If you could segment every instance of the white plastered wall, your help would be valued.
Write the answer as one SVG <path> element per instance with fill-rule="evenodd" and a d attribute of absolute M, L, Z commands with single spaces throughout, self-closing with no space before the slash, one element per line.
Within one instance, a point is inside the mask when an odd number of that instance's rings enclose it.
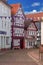
<path fill-rule="evenodd" d="M 41 23 L 41 45 L 43 45 L 43 20 Z"/>

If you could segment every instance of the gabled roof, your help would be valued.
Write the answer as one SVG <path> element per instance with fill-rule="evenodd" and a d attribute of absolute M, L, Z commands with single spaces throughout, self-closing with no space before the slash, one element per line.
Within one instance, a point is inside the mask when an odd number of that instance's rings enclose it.
<path fill-rule="evenodd" d="M 15 15 L 20 7 L 21 7 L 21 4 L 11 4 L 12 10 L 11 11 L 13 15 Z"/>
<path fill-rule="evenodd" d="M 30 25 L 33 23 L 36 29 L 36 32 L 38 30 L 36 25 L 35 22 L 31 21 L 33 22 L 30 22 L 29 26 Z"/>
<path fill-rule="evenodd" d="M 0 0 L 2 2 L 8 6 L 11 7 L 8 3 L 2 0 Z"/>
<path fill-rule="evenodd" d="M 36 30 L 38 30 L 38 29 L 34 21 L 30 19 L 29 19 L 24 22 L 25 28 L 26 31 L 28 27 L 32 22 L 35 26 Z"/>

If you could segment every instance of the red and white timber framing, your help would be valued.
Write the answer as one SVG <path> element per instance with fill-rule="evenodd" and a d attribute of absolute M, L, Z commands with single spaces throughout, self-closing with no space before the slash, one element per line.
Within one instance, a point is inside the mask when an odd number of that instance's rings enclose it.
<path fill-rule="evenodd" d="M 20 48 L 24 48 L 25 44 L 24 46 L 24 19 L 26 19 L 20 16 L 13 16 L 12 19 L 13 19 L 12 22 L 12 27 L 11 25 L 12 31 L 12 42 L 13 44 L 12 45 L 14 48 L 19 46 Z"/>

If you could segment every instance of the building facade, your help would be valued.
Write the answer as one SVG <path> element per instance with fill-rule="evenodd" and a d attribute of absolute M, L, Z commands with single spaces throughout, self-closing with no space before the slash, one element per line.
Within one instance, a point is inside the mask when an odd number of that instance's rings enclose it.
<path fill-rule="evenodd" d="M 12 9 L 12 17 L 13 15 L 12 19 L 13 17 L 12 22 L 12 26 L 11 27 L 12 33 L 10 34 L 12 34 L 11 38 L 12 36 L 12 41 L 13 45 L 11 45 L 15 47 L 26 48 L 33 48 L 35 44 L 36 45 L 37 44 L 38 45 L 39 43 L 39 45 L 42 44 L 43 44 L 42 42 L 43 42 L 42 38 L 43 40 L 42 33 L 43 29 L 42 31 L 43 25 L 42 27 L 43 21 L 42 23 L 43 19 L 43 12 L 41 12 L 29 14 L 24 15 L 23 11 L 20 4 L 13 4 L 10 6 L 14 7 Z M 30 19 L 31 21 L 32 19 L 31 23 L 28 23 L 28 27 L 26 29 L 25 23 L 26 21 L 27 23 L 26 18 Z M 28 19 L 28 21 L 29 21 L 29 20 Z"/>
<path fill-rule="evenodd" d="M 12 21 L 13 25 L 12 23 L 13 27 L 13 32 L 12 30 L 13 35 L 13 37 L 12 35 L 13 41 L 12 40 L 13 44 L 14 49 L 15 48 L 19 48 L 17 47 L 22 48 L 24 48 L 24 24 L 25 18 L 24 13 L 20 4 L 13 4 L 15 5 L 11 5 L 14 7 L 13 10 L 15 14 L 13 14 L 13 23 Z M 16 14 L 14 10 L 16 6 L 18 7 L 16 10 Z M 19 8 L 18 6 L 19 5 Z"/>
<path fill-rule="evenodd" d="M 34 22 L 30 22 L 28 27 L 26 31 L 24 32 L 26 32 L 25 35 L 25 48 L 33 48 L 37 43 L 37 28 Z"/>
<path fill-rule="evenodd" d="M 43 12 L 35 12 L 37 13 L 33 13 L 29 14 L 31 13 L 27 14 L 26 13 L 26 17 L 27 17 L 33 20 L 33 23 L 34 21 L 36 25 L 38 30 L 37 31 L 37 45 L 40 45 L 38 46 L 42 45 L 43 47 Z"/>
<path fill-rule="evenodd" d="M 11 9 L 10 5 L 9 5 L 4 2 L 0 0 L 0 49 L 7 49 L 11 47 Z"/>
<path fill-rule="evenodd" d="M 41 43 L 41 22 L 37 22 L 35 23 L 36 25 L 38 30 L 37 31 L 37 46 L 39 47 Z"/>

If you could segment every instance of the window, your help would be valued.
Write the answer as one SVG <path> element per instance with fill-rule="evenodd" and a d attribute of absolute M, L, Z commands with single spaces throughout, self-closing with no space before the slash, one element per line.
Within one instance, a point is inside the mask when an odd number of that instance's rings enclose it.
<path fill-rule="evenodd" d="M 30 47 L 30 43 L 29 41 L 29 45 Z"/>
<path fill-rule="evenodd" d="M 29 44 L 27 40 L 27 42 L 27 47 Z"/>
<path fill-rule="evenodd" d="M 9 20 L 8 22 L 8 30 L 9 28 Z"/>
<path fill-rule="evenodd" d="M 2 22 L 2 30 L 3 28 L 3 20 Z"/>
<path fill-rule="evenodd" d="M 34 32 L 32 30 L 32 35 L 34 35 Z"/>
<path fill-rule="evenodd" d="M 5 35 L 4 37 L 4 48 L 5 46 Z"/>
<path fill-rule="evenodd" d="M 5 24 L 7 30 L 8 27 L 8 19 L 7 17 L 5 22 L 7 22 Z"/>
<path fill-rule="evenodd" d="M 1 7 L 2 10 L 3 15 L 5 12 L 5 8 L 2 4 L 2 9 Z"/>
<path fill-rule="evenodd" d="M 5 17 L 3 17 L 2 20 L 2 28 L 5 29 L 7 27 L 5 25 L 6 21 Z"/>
<path fill-rule="evenodd" d="M 32 42 L 30 42 L 30 46 L 32 46 Z"/>
<path fill-rule="evenodd" d="M 35 35 L 35 33 L 36 32 L 32 31 L 27 32 L 30 34 L 28 35 Z"/>
<path fill-rule="evenodd" d="M 1 36 L 1 48 L 3 48 L 3 36 Z"/>
<path fill-rule="evenodd" d="M 6 20 L 5 22 L 5 29 L 6 27 Z"/>
<path fill-rule="evenodd" d="M 29 34 L 30 36 L 30 32 L 29 30 Z"/>
<path fill-rule="evenodd" d="M 6 37 L 6 45 L 9 45 L 9 37 Z"/>
<path fill-rule="evenodd" d="M 2 28 L 2 19 L 0 17 L 0 28 Z"/>
<path fill-rule="evenodd" d="M 29 46 L 32 46 L 32 42 L 30 40 L 29 42 Z"/>

